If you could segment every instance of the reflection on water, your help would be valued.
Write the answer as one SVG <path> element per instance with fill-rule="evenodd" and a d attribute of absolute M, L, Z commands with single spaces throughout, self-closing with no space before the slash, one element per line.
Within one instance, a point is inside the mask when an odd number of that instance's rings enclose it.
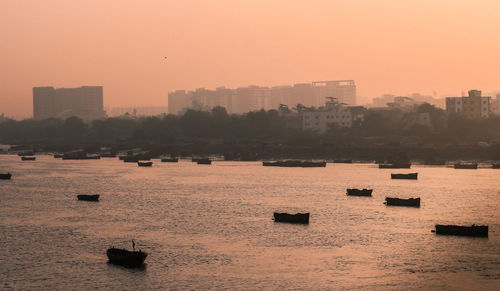
<path fill-rule="evenodd" d="M 412 167 L 412 172 L 418 171 L 420 180 L 390 180 L 390 173 L 404 170 L 382 170 L 371 164 L 328 164 L 326 168 L 287 168 L 263 167 L 257 162 L 215 162 L 210 166 L 201 166 L 191 162 L 160 163 L 156 159 L 152 168 L 142 168 L 113 159 L 77 161 L 63 161 L 40 155 L 34 163 L 22 163 L 17 156 L 0 156 L 0 172 L 9 171 L 14 175 L 12 180 L 0 180 L 0 281 L 4 288 L 25 289 L 90 289 L 141 289 L 168 288 L 178 289 L 235 288 L 250 289 L 271 288 L 330 289 L 487 288 L 492 289 L 500 285 L 500 169 L 458 170 L 441 167 Z M 129 248 L 133 238 L 138 247 L 149 252 L 145 269 L 130 269 L 107 264 L 106 249 L 111 246 Z M 436 224 L 486 224 L 490 226 L 489 239 L 434 235 L 430 232 Z M 310 225 L 279 224 L 271 221 L 274 212 L 311 212 Z M 383 205 L 385 196 L 407 197 L 422 197 L 421 208 L 387 207 Z M 373 198 L 345 196 L 346 188 L 374 188 Z M 77 201 L 76 194 L 101 194 L 100 202 Z"/>

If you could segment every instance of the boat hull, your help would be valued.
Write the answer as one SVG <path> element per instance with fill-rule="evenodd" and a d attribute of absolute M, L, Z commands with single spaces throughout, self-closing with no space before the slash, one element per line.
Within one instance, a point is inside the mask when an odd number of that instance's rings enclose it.
<path fill-rule="evenodd" d="M 23 161 L 35 161 L 36 159 L 36 157 L 30 156 L 22 156 L 21 159 Z"/>
<path fill-rule="evenodd" d="M 402 163 L 400 164 L 380 164 L 378 165 L 380 169 L 394 169 L 411 168 L 411 163 Z"/>
<path fill-rule="evenodd" d="M 326 167 L 326 162 L 318 162 L 298 161 L 277 161 L 275 162 L 263 162 L 263 166 L 268 166 L 287 167 Z"/>
<path fill-rule="evenodd" d="M 178 158 L 165 158 L 161 159 L 161 162 L 176 163 L 178 162 Z"/>
<path fill-rule="evenodd" d="M 208 159 L 199 159 L 195 162 L 199 165 L 211 165 L 212 161 Z"/>
<path fill-rule="evenodd" d="M 152 164 L 154 163 L 150 162 L 138 162 L 138 166 L 141 167 L 152 167 Z"/>
<path fill-rule="evenodd" d="M 418 173 L 400 174 L 392 174 L 391 172 L 391 179 L 406 179 L 417 180 L 418 178 Z"/>
<path fill-rule="evenodd" d="M 0 174 L 0 179 L 8 180 L 12 178 L 10 177 L 13 176 L 9 173 L 5 174 Z"/>
<path fill-rule="evenodd" d="M 90 195 L 80 194 L 82 195 L 77 195 L 78 200 L 83 201 L 98 201 L 100 196 L 101 195 L 95 194 L 97 195 Z"/>
<path fill-rule="evenodd" d="M 107 250 L 107 256 L 110 263 L 124 266 L 129 267 L 141 267 L 144 263 L 147 256 L 147 253 L 140 251 L 130 251 L 123 249 L 111 248 Z"/>
<path fill-rule="evenodd" d="M 457 169 L 477 169 L 478 167 L 477 163 L 469 164 L 461 164 L 457 163 L 459 164 L 454 164 L 454 168 Z"/>
<path fill-rule="evenodd" d="M 436 234 L 445 235 L 469 236 L 474 237 L 488 237 L 488 225 L 482 226 L 475 225 L 469 226 L 446 225 L 439 225 L 435 225 L 435 230 Z"/>
<path fill-rule="evenodd" d="M 363 190 L 357 189 L 347 189 L 347 195 L 350 196 L 372 196 L 372 193 L 373 189 L 361 189 Z"/>
<path fill-rule="evenodd" d="M 404 199 L 396 198 L 386 197 L 386 202 L 384 203 L 388 206 L 399 206 L 416 207 L 420 207 L 420 198 L 414 198 Z"/>
<path fill-rule="evenodd" d="M 293 223 L 300 224 L 309 224 L 309 213 L 299 213 L 295 214 L 281 213 L 274 212 L 274 221 L 277 222 Z"/>

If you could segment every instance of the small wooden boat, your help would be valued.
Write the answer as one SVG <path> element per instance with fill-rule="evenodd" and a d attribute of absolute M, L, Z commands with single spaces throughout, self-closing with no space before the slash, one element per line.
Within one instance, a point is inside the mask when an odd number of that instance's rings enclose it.
<path fill-rule="evenodd" d="M 100 196 L 101 195 L 96 194 L 94 195 L 80 194 L 82 195 L 77 195 L 78 200 L 85 201 L 98 201 Z"/>
<path fill-rule="evenodd" d="M 206 158 L 207 159 L 199 159 L 196 161 L 198 165 L 202 165 L 200 164 L 207 165 L 211 165 L 212 161 L 210 159 Z"/>
<path fill-rule="evenodd" d="M 274 221 L 277 222 L 295 223 L 302 224 L 309 224 L 309 213 L 299 213 L 295 214 L 281 213 L 274 212 Z"/>
<path fill-rule="evenodd" d="M 435 224 L 435 234 L 446 235 L 471 236 L 472 237 L 488 237 L 488 225 L 477 225 L 473 224 L 472 226 L 467 226 L 447 225 L 443 225 Z"/>
<path fill-rule="evenodd" d="M 109 262 L 114 264 L 121 265 L 127 267 L 140 267 L 143 265 L 148 254 L 145 252 L 140 251 L 142 250 L 136 251 L 131 251 L 124 249 L 112 248 L 107 249 L 107 255 Z"/>
<path fill-rule="evenodd" d="M 1 173 L 0 175 L 0 179 L 2 179 L 6 180 L 11 179 L 11 176 L 13 176 L 9 173 Z"/>
<path fill-rule="evenodd" d="M 363 190 L 352 188 L 354 189 L 349 189 L 348 187 L 347 191 L 347 195 L 350 196 L 372 196 L 372 193 L 373 189 L 361 189 Z"/>
<path fill-rule="evenodd" d="M 35 161 L 36 159 L 36 157 L 32 156 L 21 156 L 21 160 L 24 161 Z"/>
<path fill-rule="evenodd" d="M 178 158 L 162 158 L 161 161 L 162 162 L 176 163 L 178 162 Z"/>
<path fill-rule="evenodd" d="M 401 206 L 416 207 L 420 207 L 420 197 L 416 198 L 410 198 L 406 199 L 396 198 L 386 197 L 386 202 L 383 204 L 386 204 L 388 206 Z"/>
<path fill-rule="evenodd" d="M 410 179 L 417 180 L 418 178 L 418 173 L 399 174 L 395 174 L 391 173 L 391 179 Z"/>
<path fill-rule="evenodd" d="M 478 168 L 478 164 L 475 162 L 471 162 L 467 163 L 463 162 L 458 162 L 454 164 L 454 168 L 457 169 L 476 169 Z"/>
<path fill-rule="evenodd" d="M 411 168 L 411 163 L 392 163 L 388 164 L 379 164 L 379 168 L 382 169 L 394 169 L 407 168 Z"/>
<path fill-rule="evenodd" d="M 153 162 L 149 161 L 145 162 L 138 161 L 137 163 L 139 167 L 152 167 Z"/>

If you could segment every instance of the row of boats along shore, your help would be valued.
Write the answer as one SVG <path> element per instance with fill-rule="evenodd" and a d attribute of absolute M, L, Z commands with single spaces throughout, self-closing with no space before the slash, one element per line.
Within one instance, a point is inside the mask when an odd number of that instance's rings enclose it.
<path fill-rule="evenodd" d="M 153 164 L 151 157 L 144 154 L 130 154 L 123 155 L 109 154 L 91 155 L 81 152 L 77 153 L 54 154 L 54 158 L 60 158 L 64 160 L 84 160 L 119 157 L 119 159 L 126 163 L 136 163 L 141 167 L 151 167 Z M 107 250 L 106 254 L 110 263 L 116 264 L 128 267 L 142 267 L 148 255 L 141 250 L 135 251 L 135 242 L 132 242 L 132 250 L 122 249 L 112 247 Z M 476 237 L 488 237 L 488 225 L 448 225 L 436 224 L 432 232 L 441 235 L 450 235 Z M 287 167 L 316 168 L 326 167 L 327 161 L 279 160 L 281 161 L 263 161 L 262 165 L 268 167 Z M 275 223 L 309 224 L 310 213 L 297 213 L 293 214 L 278 212 L 273 212 L 273 219 Z M 385 197 L 385 205 L 387 206 L 420 208 L 421 202 L 421 197 L 408 198 Z M 411 168 L 411 162 L 395 162 L 389 163 L 385 161 L 378 161 L 378 167 L 381 169 L 407 169 Z M 346 189 L 346 196 L 351 196 L 372 197 L 373 189 L 365 189 L 350 188 Z M 391 173 L 391 179 L 401 179 L 418 180 L 418 172 L 413 173 Z M 478 169 L 478 162 L 455 162 L 452 166 L 456 169 Z M 82 201 L 98 202 L 100 198 L 99 194 L 81 194 L 77 196 L 77 200 Z M 197 158 L 193 157 L 191 160 L 201 165 L 210 165 L 213 159 L 206 157 Z M 174 163 L 178 163 L 179 157 L 160 157 L 161 162 Z M 22 161 L 35 161 L 36 157 L 31 154 L 20 154 Z M 0 173 L 0 179 L 8 180 L 12 178 L 12 173 Z M 353 160 L 334 160 L 333 163 L 353 163 Z M 500 169 L 500 163 L 493 163 L 491 168 Z M 436 162 L 432 165 L 445 165 L 446 163 Z"/>

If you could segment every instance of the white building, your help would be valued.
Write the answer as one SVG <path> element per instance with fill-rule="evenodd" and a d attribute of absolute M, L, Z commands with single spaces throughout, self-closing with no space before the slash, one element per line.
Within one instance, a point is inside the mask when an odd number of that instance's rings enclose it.
<path fill-rule="evenodd" d="M 305 130 L 310 130 L 321 133 L 325 132 L 332 126 L 343 128 L 351 128 L 354 123 L 359 123 L 363 122 L 365 109 L 363 107 L 351 106 L 345 106 L 338 103 L 333 97 L 331 100 L 326 102 L 324 107 L 321 107 L 317 109 L 306 109 L 301 111 L 300 113 L 302 120 L 302 128 Z"/>

